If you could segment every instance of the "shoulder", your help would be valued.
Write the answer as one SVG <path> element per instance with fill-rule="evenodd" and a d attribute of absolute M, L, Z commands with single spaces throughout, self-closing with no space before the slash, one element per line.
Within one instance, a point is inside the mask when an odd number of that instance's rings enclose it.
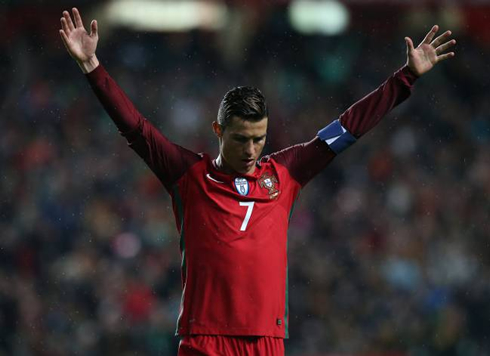
<path fill-rule="evenodd" d="M 308 142 L 297 144 L 263 157 L 262 161 L 266 164 L 268 163 L 272 164 L 276 163 L 281 166 L 288 172 L 291 177 L 303 186 L 324 168 L 335 156 L 335 154 L 325 142 L 318 137 L 316 137 Z"/>
<path fill-rule="evenodd" d="M 329 159 L 333 152 L 327 144 L 317 136 L 309 141 L 291 146 L 265 156 L 261 159 L 264 163 L 273 161 L 283 165 L 289 167 L 293 164 L 310 159 L 316 159 L 327 156 Z"/>

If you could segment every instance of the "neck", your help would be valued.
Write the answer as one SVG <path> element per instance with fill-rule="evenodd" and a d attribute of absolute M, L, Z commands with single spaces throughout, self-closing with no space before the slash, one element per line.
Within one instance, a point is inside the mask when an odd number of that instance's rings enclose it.
<path fill-rule="evenodd" d="M 234 170 L 229 167 L 226 163 L 221 154 L 219 154 L 215 161 L 216 167 L 219 171 L 229 174 L 234 173 Z"/>
<path fill-rule="evenodd" d="M 255 170 L 255 165 L 253 166 L 249 172 L 239 172 L 235 170 L 229 165 L 228 164 L 221 154 L 219 154 L 215 161 L 214 166 L 215 164 L 215 168 L 224 173 L 229 174 L 253 174 Z"/>

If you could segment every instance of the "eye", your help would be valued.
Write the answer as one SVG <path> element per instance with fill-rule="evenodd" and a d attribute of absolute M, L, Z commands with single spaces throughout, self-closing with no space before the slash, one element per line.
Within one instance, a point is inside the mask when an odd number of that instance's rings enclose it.
<path fill-rule="evenodd" d="M 246 143 L 248 139 L 244 137 L 234 137 L 234 140 L 240 143 Z"/>
<path fill-rule="evenodd" d="M 265 139 L 265 137 L 259 137 L 261 138 L 256 138 L 254 139 L 254 143 L 260 143 L 264 141 Z"/>

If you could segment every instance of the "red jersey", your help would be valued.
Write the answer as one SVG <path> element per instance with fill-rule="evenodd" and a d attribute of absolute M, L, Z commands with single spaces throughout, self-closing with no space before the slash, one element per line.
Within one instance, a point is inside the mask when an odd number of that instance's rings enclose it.
<path fill-rule="evenodd" d="M 288 337 L 287 238 L 289 219 L 296 199 L 302 187 L 328 164 L 346 145 L 337 142 L 351 143 L 375 125 L 391 109 L 409 96 L 415 76 L 405 67 L 394 74 L 380 87 L 348 109 L 339 119 L 334 128 L 331 124 L 308 143 L 296 145 L 262 158 L 257 164 L 253 174 L 225 174 L 217 169 L 214 161 L 206 154 L 196 154 L 171 142 L 135 109 L 131 102 L 100 65 L 87 76 L 95 92 L 129 144 L 144 160 L 161 181 L 171 196 L 177 228 L 181 236 L 182 278 L 183 295 L 177 329 L 177 335 L 248 335 Z M 347 135 L 348 139 L 335 140 Z"/>

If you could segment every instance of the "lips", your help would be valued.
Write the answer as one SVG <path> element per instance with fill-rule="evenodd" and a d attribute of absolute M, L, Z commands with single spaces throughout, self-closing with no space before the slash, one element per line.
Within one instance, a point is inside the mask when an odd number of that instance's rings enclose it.
<path fill-rule="evenodd" d="M 243 159 L 242 161 L 245 165 L 249 166 L 253 164 L 254 163 L 254 159 Z"/>

